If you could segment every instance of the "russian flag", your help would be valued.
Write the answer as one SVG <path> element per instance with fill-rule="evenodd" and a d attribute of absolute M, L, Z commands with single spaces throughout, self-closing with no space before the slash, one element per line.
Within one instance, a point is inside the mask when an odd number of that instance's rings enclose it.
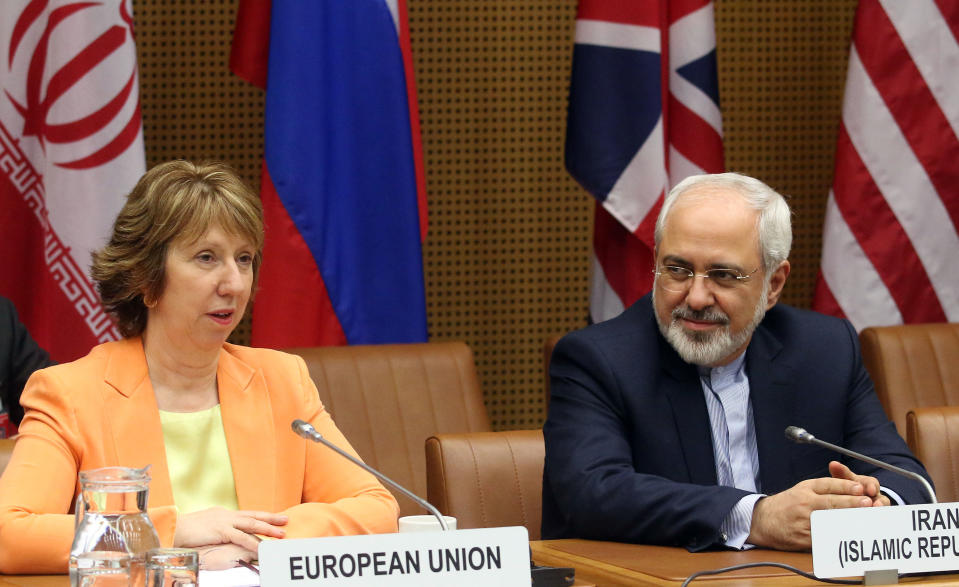
<path fill-rule="evenodd" d="M 243 0 L 239 9 L 230 66 L 241 77 L 266 89 L 264 162 L 261 190 L 266 226 L 264 258 L 253 314 L 252 343 L 257 346 L 279 347 L 426 341 L 427 335 L 421 242 L 426 232 L 426 198 L 405 0 Z"/>

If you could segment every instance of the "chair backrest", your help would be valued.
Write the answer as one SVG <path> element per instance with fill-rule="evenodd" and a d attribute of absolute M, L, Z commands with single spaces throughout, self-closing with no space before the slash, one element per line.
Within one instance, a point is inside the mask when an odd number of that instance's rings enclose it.
<path fill-rule="evenodd" d="M 907 442 L 917 458 L 924 464 L 933 481 L 939 502 L 952 502 L 959 501 L 959 406 L 938 406 L 927 408 L 917 408 L 908 412 L 906 420 Z"/>
<path fill-rule="evenodd" d="M 879 398 L 889 418 L 895 423 L 900 435 L 905 435 L 906 415 L 912 408 L 948 405 L 959 405 L 959 323 L 934 323 L 865 328 L 859 335 L 864 363 L 872 378 Z"/>
<path fill-rule="evenodd" d="M 444 514 L 457 517 L 457 528 L 472 528 L 514 526 L 526 526 L 531 540 L 538 540 L 540 536 L 542 493 L 542 480 L 545 452 L 542 430 L 518 430 L 495 432 L 439 435 L 426 440 L 426 453 L 428 488 L 428 500 Z"/>
<path fill-rule="evenodd" d="M 364 461 L 420 496 L 426 494 L 426 469 L 423 448 L 426 439 L 438 433 L 484 431 L 492 429 L 484 404 L 471 350 L 463 342 L 439 342 L 434 343 L 298 348 L 286 350 L 303 357 L 322 401 L 338 426 Z M 422 509 L 409 499 L 394 491 L 401 508 L 401 515 L 423 514 Z"/>
<path fill-rule="evenodd" d="M 1 476 L 9 462 L 12 454 L 15 443 L 15 438 L 2 438 L 0 441 L 0 474 Z"/>

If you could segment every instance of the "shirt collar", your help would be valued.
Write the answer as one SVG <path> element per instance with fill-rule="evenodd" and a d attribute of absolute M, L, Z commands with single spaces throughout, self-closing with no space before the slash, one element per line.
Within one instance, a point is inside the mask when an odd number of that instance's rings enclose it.
<path fill-rule="evenodd" d="M 741 379 L 744 373 L 745 359 L 745 353 L 742 353 L 729 364 L 715 367 L 697 366 L 700 377 L 713 384 L 711 386 L 722 386 L 722 384 Z"/>

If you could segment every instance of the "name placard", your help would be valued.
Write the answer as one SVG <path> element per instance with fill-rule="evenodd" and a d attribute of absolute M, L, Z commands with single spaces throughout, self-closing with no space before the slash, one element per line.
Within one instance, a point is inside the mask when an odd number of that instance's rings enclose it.
<path fill-rule="evenodd" d="M 814 574 L 821 578 L 860 576 L 871 570 L 897 570 L 902 573 L 930 572 L 959 570 L 959 503 L 933 504 L 889 507 L 818 510 L 811 514 L 811 533 Z"/>
<path fill-rule="evenodd" d="M 496 585 L 500 587 L 528 587 L 531 582 L 528 533 L 525 527 L 499 528 L 407 533 L 263 541 L 259 549 L 261 585 L 303 587 L 308 585 L 341 586 L 376 585 L 400 587 L 447 587 L 451 585 L 466 587 Z"/>

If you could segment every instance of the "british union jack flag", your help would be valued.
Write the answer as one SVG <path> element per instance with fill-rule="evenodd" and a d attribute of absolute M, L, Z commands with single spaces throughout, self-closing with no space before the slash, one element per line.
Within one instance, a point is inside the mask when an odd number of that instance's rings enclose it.
<path fill-rule="evenodd" d="M 652 288 L 654 225 L 665 191 L 688 175 L 723 171 L 722 123 L 719 103 L 713 2 L 700 0 L 580 0 L 577 17 L 566 143 L 566 166 L 573 177 L 597 199 L 590 312 L 594 322 L 612 318 Z"/>

